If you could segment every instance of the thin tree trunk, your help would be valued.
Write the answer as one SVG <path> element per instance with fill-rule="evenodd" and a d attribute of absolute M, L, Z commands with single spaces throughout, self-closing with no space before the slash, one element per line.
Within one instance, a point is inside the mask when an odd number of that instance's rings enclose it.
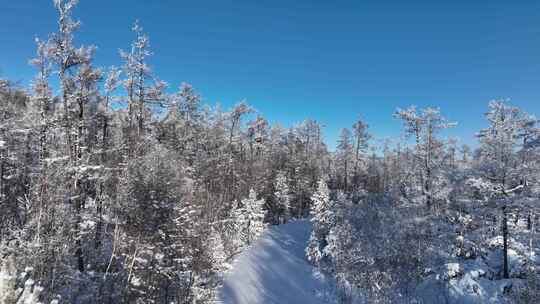
<path fill-rule="evenodd" d="M 344 190 L 347 191 L 348 185 L 348 179 L 347 160 L 345 160 L 344 167 Z"/>
<path fill-rule="evenodd" d="M 98 221 L 96 226 L 95 245 L 96 250 L 101 246 L 101 238 L 103 222 L 103 202 L 104 182 L 100 181 L 99 190 L 100 192 L 97 199 L 97 207 Z M 105 167 L 107 155 L 106 153 L 107 145 L 108 121 L 106 113 L 103 118 L 102 141 L 101 160 L 101 164 Z M 106 104 L 106 110 L 108 107 L 108 101 Z"/>
<path fill-rule="evenodd" d="M 534 228 L 531 217 L 531 215 L 529 212 L 529 228 L 530 226 L 529 230 L 530 238 L 529 242 L 530 258 L 530 259 L 531 264 L 534 256 L 533 240 L 534 238 Z"/>
<path fill-rule="evenodd" d="M 502 223 L 503 243 L 503 278 L 507 279 L 509 278 L 508 259 L 508 234 L 507 217 L 507 213 L 506 206 L 502 206 L 503 219 Z"/>

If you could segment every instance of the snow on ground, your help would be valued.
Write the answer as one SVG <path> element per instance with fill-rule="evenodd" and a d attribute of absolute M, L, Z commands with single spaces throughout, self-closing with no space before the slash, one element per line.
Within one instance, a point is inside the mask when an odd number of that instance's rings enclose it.
<path fill-rule="evenodd" d="M 313 304 L 326 303 L 320 295 L 326 289 L 326 285 L 321 277 L 315 275 L 314 268 L 308 264 L 305 258 L 305 249 L 311 230 L 311 223 L 306 220 L 299 220 L 283 225 L 269 227 L 256 242 L 236 259 L 230 273 L 225 276 L 223 285 L 218 292 L 218 303 L 227 304 L 285 304 L 308 303 Z"/>
<path fill-rule="evenodd" d="M 418 287 L 418 296 L 422 303 L 474 304 L 493 303 L 514 303 L 509 294 L 513 286 L 518 286 L 523 283 L 518 279 L 514 278 L 506 279 L 499 278 L 502 272 L 502 250 L 498 249 L 494 251 L 490 251 L 484 256 L 480 256 L 474 259 L 460 260 L 456 262 L 447 263 L 441 266 L 435 273 L 428 276 L 423 281 Z M 509 260 L 511 269 L 516 269 L 511 274 L 519 275 L 519 269 L 524 268 L 518 263 L 523 263 L 514 251 L 509 251 Z"/>

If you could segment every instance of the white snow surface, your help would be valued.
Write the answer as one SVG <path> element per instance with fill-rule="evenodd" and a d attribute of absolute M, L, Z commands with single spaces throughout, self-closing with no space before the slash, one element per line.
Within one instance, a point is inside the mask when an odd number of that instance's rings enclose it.
<path fill-rule="evenodd" d="M 269 227 L 252 246 L 239 255 L 233 264 L 232 270 L 225 275 L 223 285 L 218 292 L 218 303 L 227 304 L 295 304 L 300 303 L 319 304 L 326 303 L 322 297 L 326 288 L 324 280 L 308 262 L 305 257 L 305 250 L 311 231 L 311 223 L 306 220 L 298 220 L 283 225 Z"/>

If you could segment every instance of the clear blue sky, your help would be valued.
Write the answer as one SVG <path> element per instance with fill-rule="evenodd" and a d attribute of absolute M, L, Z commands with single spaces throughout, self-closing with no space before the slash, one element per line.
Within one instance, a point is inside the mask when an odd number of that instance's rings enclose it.
<path fill-rule="evenodd" d="M 510 98 L 513 104 L 540 116 L 540 1 L 419 1 L 356 1 L 288 0 L 260 1 L 199 0 L 195 1 L 167 0 L 82 0 L 74 14 L 84 23 L 78 36 L 81 43 L 98 45 L 97 62 L 100 66 L 119 65 L 118 48 L 128 48 L 131 40 L 130 26 L 137 17 L 150 37 L 155 54 L 151 62 L 159 77 L 175 87 L 182 81 L 192 83 L 210 104 L 219 101 L 225 108 L 244 98 L 272 122 L 280 121 L 286 126 L 309 117 L 325 123 L 328 143 L 333 146 L 340 128 L 350 126 L 359 113 L 367 121 L 378 138 L 400 136 L 400 125 L 391 116 L 396 107 L 405 107 L 410 104 L 438 106 L 451 119 L 461 124 L 450 133 L 468 143 L 474 142 L 473 134 L 485 125 L 482 115 L 489 100 L 495 98 Z M 26 62 L 34 53 L 33 37 L 44 37 L 55 29 L 56 13 L 50 0 L 0 0 L 0 72 L 2 76 L 27 83 L 34 73 Z"/>

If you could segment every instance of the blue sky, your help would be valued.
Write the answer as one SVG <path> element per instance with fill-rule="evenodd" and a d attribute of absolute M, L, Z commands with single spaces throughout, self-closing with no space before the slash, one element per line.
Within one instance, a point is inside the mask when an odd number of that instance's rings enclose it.
<path fill-rule="evenodd" d="M 154 53 L 151 63 L 159 77 L 175 87 L 183 81 L 193 84 L 209 104 L 219 101 L 226 109 L 244 98 L 272 122 L 281 122 L 287 126 L 309 117 L 324 123 L 327 141 L 332 148 L 341 128 L 350 126 L 359 114 L 366 120 L 377 138 L 396 137 L 400 136 L 400 124 L 391 117 L 394 109 L 411 105 L 440 107 L 446 116 L 460 125 L 449 133 L 467 143 L 474 143 L 473 134 L 485 125 L 482 115 L 490 98 L 510 98 L 512 104 L 540 116 L 540 1 L 414 1 L 320 1 L 288 0 L 260 1 L 199 0 L 195 1 L 165 0 L 82 0 L 74 15 L 83 22 L 78 37 L 80 43 L 98 45 L 97 66 L 119 65 L 118 48 L 128 48 L 132 37 L 129 27 L 137 17 L 150 37 Z M 33 37 L 43 37 L 55 30 L 56 14 L 49 0 L 0 0 L 0 75 L 26 84 L 34 73 L 27 63 L 34 53 Z"/>

